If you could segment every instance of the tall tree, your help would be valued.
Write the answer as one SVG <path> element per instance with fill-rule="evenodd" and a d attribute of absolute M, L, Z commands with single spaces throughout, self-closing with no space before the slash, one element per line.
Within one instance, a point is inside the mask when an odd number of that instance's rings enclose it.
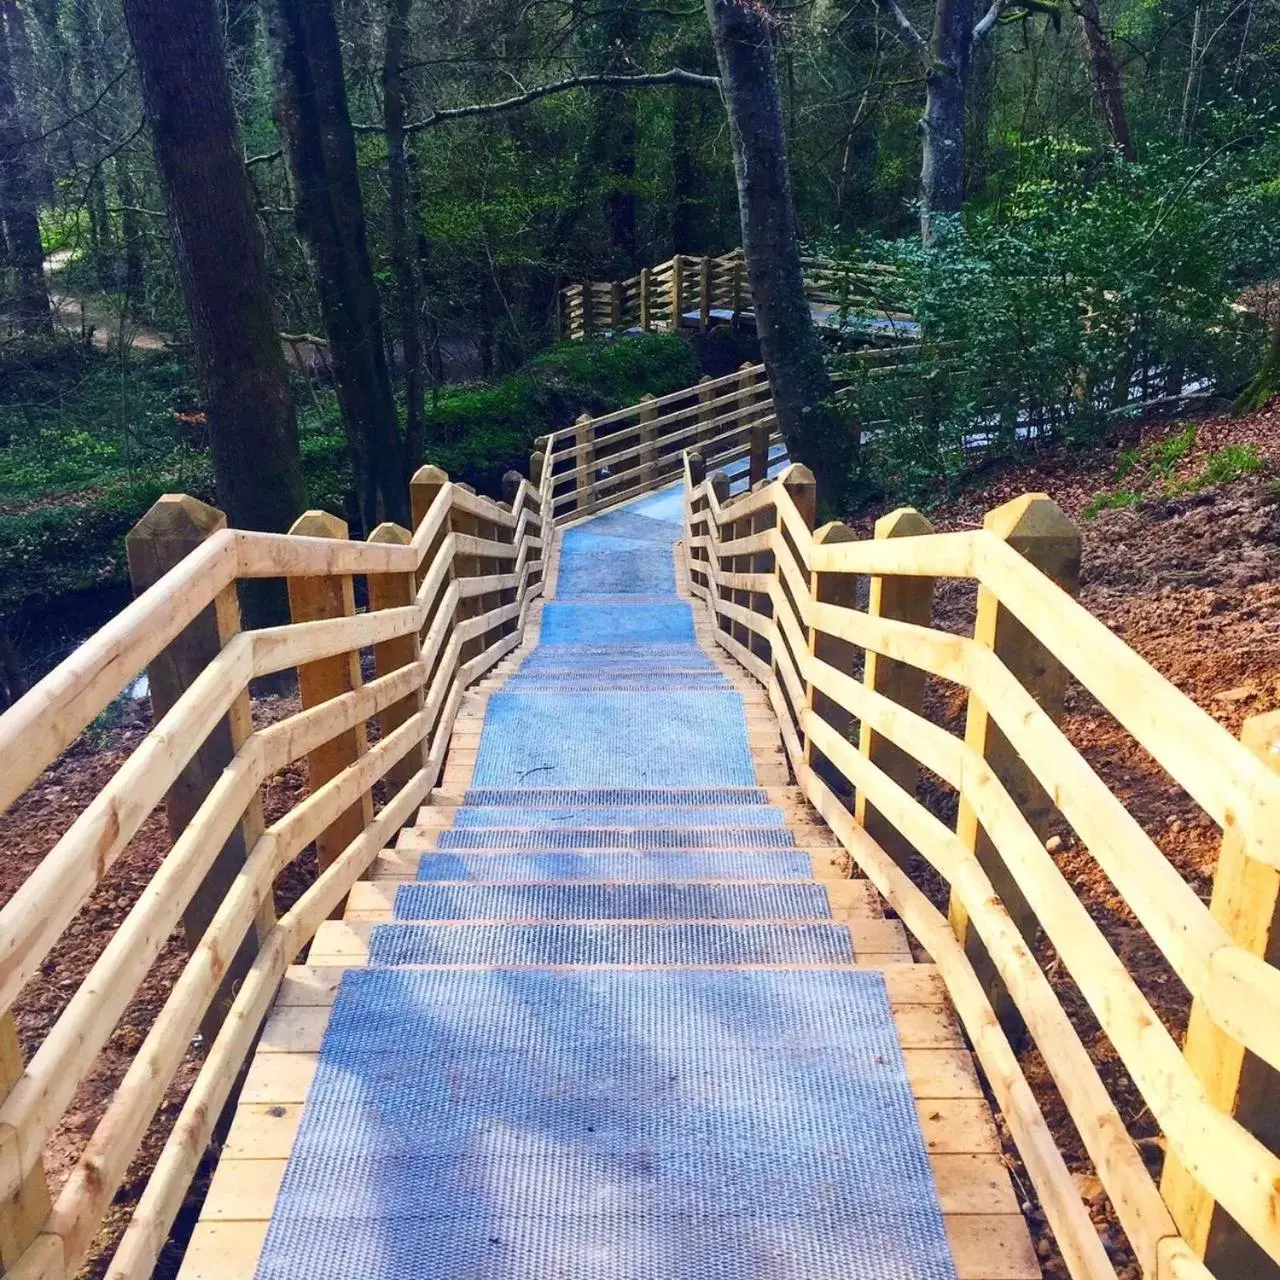
<path fill-rule="evenodd" d="M 218 500 L 234 527 L 284 532 L 303 506 L 300 454 L 295 418 L 270 290 L 263 245 L 238 138 L 214 0 L 123 0 L 124 14 L 134 52 L 193 336 L 197 368 L 208 420 Z M 282 593 L 262 590 L 245 599 L 251 624 L 272 620 L 283 608 Z"/>
<path fill-rule="evenodd" d="M 1013 0 L 993 0 L 983 17 L 974 23 L 975 0 L 935 0 L 932 30 L 926 40 L 895 0 L 876 0 L 893 19 L 899 38 L 918 53 L 923 64 L 926 91 L 925 108 L 920 124 L 922 151 L 920 190 L 920 219 L 922 239 L 927 246 L 935 241 L 935 216 L 959 213 L 964 201 L 966 100 L 975 44 L 988 36 Z M 1025 0 L 1020 8 L 1044 7 L 1039 0 Z"/>
<path fill-rule="evenodd" d="M 331 351 L 338 398 L 348 437 L 363 523 L 370 530 L 382 517 L 408 524 L 408 485 L 390 369 L 384 345 L 380 306 L 366 236 L 364 207 L 358 176 L 356 149 L 345 86 L 340 44 L 331 0 L 272 0 L 269 23 L 275 71 L 278 122 L 283 135 L 298 225 L 310 252 L 320 308 Z"/>
<path fill-rule="evenodd" d="M 1102 23 L 1098 0 L 1071 0 L 1072 7 L 1081 20 L 1086 39 L 1091 83 L 1095 99 L 1113 143 L 1127 161 L 1134 160 L 1134 148 L 1126 108 L 1122 72 Z"/>
<path fill-rule="evenodd" d="M 31 129 L 24 115 L 19 73 L 27 43 L 23 16 L 15 0 L 0 0 L 0 212 L 15 276 L 14 305 L 20 326 L 28 332 L 51 328 L 51 309 L 43 267 L 43 254 L 38 217 L 38 183 Z"/>
<path fill-rule="evenodd" d="M 829 384 L 820 340 L 814 325 L 804 285 L 790 180 L 782 106 L 774 58 L 770 14 L 757 0 L 705 0 L 730 128 L 742 234 L 756 328 L 780 427 L 792 458 L 809 466 L 817 481 L 820 497 L 829 509 L 843 510 L 854 461 L 852 435 L 828 402 Z"/>
<path fill-rule="evenodd" d="M 382 75 L 384 128 L 387 151 L 388 246 L 395 280 L 396 311 L 404 372 L 405 416 L 404 453 L 408 472 L 421 463 L 425 436 L 425 361 L 422 338 L 420 260 L 411 230 L 419 222 L 414 187 L 410 179 L 405 127 L 411 99 L 404 70 L 411 0 L 388 0 Z"/>

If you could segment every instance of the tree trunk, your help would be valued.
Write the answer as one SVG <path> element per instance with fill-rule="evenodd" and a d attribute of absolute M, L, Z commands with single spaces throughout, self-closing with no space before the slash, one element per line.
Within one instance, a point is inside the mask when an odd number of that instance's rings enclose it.
<path fill-rule="evenodd" d="M 936 240 L 935 216 L 958 213 L 963 206 L 965 153 L 964 143 L 965 105 L 973 42 L 973 0 L 937 0 L 934 23 L 926 53 L 926 106 L 920 125 L 922 134 L 921 207 L 921 235 L 926 247 Z"/>
<path fill-rule="evenodd" d="M 135 308 L 140 300 L 143 286 L 144 265 L 141 222 L 138 210 L 138 197 L 126 153 L 122 151 L 115 159 L 116 185 L 121 211 L 121 227 L 124 252 L 124 274 L 122 284 L 127 308 Z"/>
<path fill-rule="evenodd" d="M 1238 414 L 1253 412 L 1266 406 L 1280 391 L 1280 308 L 1277 308 L 1272 318 L 1268 345 L 1260 368 L 1232 406 L 1232 412 Z"/>
<path fill-rule="evenodd" d="M 0 7 L 0 211 L 15 275 L 14 304 L 20 326 L 26 333 L 50 329 L 53 321 L 43 268 L 43 255 L 38 218 L 38 176 L 34 162 L 35 156 L 15 80 L 14 46 L 26 37 L 20 29 L 21 15 L 15 0 L 2 0 Z"/>
<path fill-rule="evenodd" d="M 827 402 L 829 387 L 820 340 L 814 326 L 804 286 L 788 168 L 786 141 L 768 14 L 753 0 L 705 0 L 730 127 L 742 233 L 757 333 L 775 405 L 778 424 L 793 459 L 811 468 L 826 507 L 842 511 L 855 459 L 850 433 Z"/>
<path fill-rule="evenodd" d="M 638 131 L 636 102 L 632 93 L 601 93 L 598 109 L 607 121 L 605 135 L 608 141 L 606 165 L 611 184 L 604 201 L 605 218 L 616 274 L 624 277 L 636 270 L 637 244 L 636 148 Z"/>
<path fill-rule="evenodd" d="M 388 239 L 395 280 L 397 318 L 402 350 L 406 410 L 404 450 L 407 474 L 421 464 L 425 440 L 424 385 L 424 357 L 421 336 L 421 290 L 416 249 L 410 227 L 418 221 L 414 187 L 409 178 L 404 126 L 409 107 L 409 98 L 402 71 L 411 0 L 389 0 L 383 65 L 384 123 L 388 160 Z"/>
<path fill-rule="evenodd" d="M 1090 77 L 1095 98 L 1112 141 L 1127 162 L 1134 160 L 1134 150 L 1126 111 L 1122 72 L 1103 27 L 1097 0 L 1072 0 L 1072 6 L 1081 20 L 1087 41 Z"/>
<path fill-rule="evenodd" d="M 273 0 L 270 13 L 279 123 L 284 140 L 299 229 L 309 248 L 322 317 L 333 360 L 335 381 L 355 472 L 362 520 L 367 531 L 384 518 L 406 525 L 409 519 L 407 486 L 390 370 L 383 343 L 380 307 L 366 238 L 364 209 L 358 178 L 355 139 L 350 120 L 338 35 L 331 0 Z"/>
<path fill-rule="evenodd" d="M 285 532 L 303 506 L 300 454 L 294 413 L 265 264 L 265 252 L 239 144 L 214 0 L 124 0 L 123 9 L 136 59 L 183 290 L 191 322 L 198 373 L 207 412 L 218 500 L 233 527 Z M 250 626 L 284 619 L 284 596 L 272 583 L 271 589 L 245 594 Z"/>

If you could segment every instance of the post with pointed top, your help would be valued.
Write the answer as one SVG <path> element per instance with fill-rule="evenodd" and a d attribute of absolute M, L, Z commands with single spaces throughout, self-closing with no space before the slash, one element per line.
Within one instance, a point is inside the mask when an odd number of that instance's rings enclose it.
<path fill-rule="evenodd" d="M 614 280 L 610 286 L 610 323 L 611 333 L 614 338 L 619 336 L 623 328 L 623 287 L 621 282 Z"/>
<path fill-rule="evenodd" d="M 1271 1151 L 1280 1150 L 1280 1074 L 1220 1028 L 1200 999 L 1193 1003 L 1183 1052 L 1216 1108 L 1231 1115 Z M 1260 834 L 1247 829 L 1248 815 L 1241 815 L 1241 822 L 1223 832 L 1209 912 L 1240 948 L 1272 965 L 1280 965 L 1280 872 L 1246 850 L 1246 838 Z M 1171 1153 L 1166 1157 L 1160 1191 L 1182 1235 L 1214 1275 L 1224 1280 L 1274 1280 L 1280 1270 Z M 1240 741 L 1272 771 L 1280 775 L 1280 710 L 1246 718 L 1240 732 Z M 1272 848 L 1280 848 L 1280 834 L 1273 825 L 1267 832 Z"/>
<path fill-rule="evenodd" d="M 695 449 L 687 452 L 686 456 L 688 472 L 687 478 L 685 535 L 686 539 L 686 553 L 690 568 L 690 581 L 695 590 L 704 591 L 709 587 L 705 570 L 709 553 L 701 546 L 694 546 L 695 540 L 710 537 L 710 519 L 707 500 L 702 485 L 706 478 L 706 464 L 702 454 Z"/>
<path fill-rule="evenodd" d="M 847 675 L 854 675 L 858 651 L 853 644 L 812 627 L 809 636 L 809 656 L 835 668 Z M 814 601 L 853 609 L 856 599 L 856 579 L 854 575 L 810 571 L 809 592 Z M 808 681 L 806 685 L 806 704 L 809 714 L 816 715 L 837 731 L 843 739 L 849 740 L 855 721 L 851 713 Z M 846 793 L 848 785 L 844 777 L 812 743 L 806 730 L 803 736 L 805 766 L 815 772 L 838 794 Z M 814 546 L 821 546 L 856 541 L 855 530 L 840 522 L 830 522 L 814 532 Z"/>
<path fill-rule="evenodd" d="M 705 255 L 700 259 L 699 272 L 699 327 L 704 332 L 709 329 L 711 320 L 711 258 Z"/>
<path fill-rule="evenodd" d="M 653 406 L 655 397 L 649 392 L 641 397 L 638 407 L 640 487 L 646 491 L 654 487 L 657 477 L 657 444 L 653 427 L 656 412 Z"/>
<path fill-rule="evenodd" d="M 791 463 L 776 481 L 789 497 L 806 529 L 812 532 L 816 523 L 816 481 L 810 469 L 803 464 Z M 813 533 L 802 539 L 807 545 L 798 545 L 793 531 L 787 528 L 782 515 L 779 511 L 774 518 L 783 544 L 777 555 L 791 557 L 799 575 L 803 578 Z M 778 653 L 774 652 L 770 657 L 771 683 L 782 691 L 790 710 L 796 737 L 803 741 L 805 706 L 797 704 L 798 700 L 779 671 Z M 794 620 L 803 633 L 800 642 L 808 651 L 810 639 L 797 602 Z M 774 626 L 775 643 L 790 647 L 791 643 L 779 624 Z M 776 557 L 770 557 L 769 568 L 779 581 L 786 582 Z M 773 617 L 771 598 L 764 596 L 757 607 L 767 616 Z M 803 666 L 802 653 L 790 652 L 792 666 L 798 674 Z M 743 568 L 754 569 L 754 565 L 749 562 Z"/>
<path fill-rule="evenodd" d="M 649 268 L 645 267 L 640 270 L 639 281 L 639 322 L 642 332 L 647 333 L 651 331 L 650 303 L 650 273 Z"/>
<path fill-rule="evenodd" d="M 682 327 L 683 319 L 684 297 L 683 291 L 684 257 L 680 254 L 675 254 L 671 260 L 670 299 L 671 321 L 671 331 L 676 332 Z"/>
<path fill-rule="evenodd" d="M 449 482 L 448 474 L 441 468 L 425 464 L 416 471 L 410 483 L 410 507 L 415 532 L 426 518 L 439 493 Z M 439 555 L 443 541 L 454 531 L 454 515 L 451 508 L 446 514 L 442 525 L 420 561 L 416 579 L 419 588 Z M 427 611 L 421 636 L 438 620 L 437 605 L 456 576 L 455 568 L 457 555 L 451 556 L 434 597 L 423 602 Z M 434 676 L 434 666 L 425 683 L 428 688 Z M 448 621 L 450 630 L 459 615 L 455 612 L 455 616 Z M 441 656 L 447 646 L 447 640 L 440 645 Z"/>
<path fill-rule="evenodd" d="M 697 416 L 698 425 L 696 437 L 699 450 L 707 457 L 712 453 L 707 447 L 715 433 L 714 421 L 715 411 L 713 406 L 714 392 L 711 386 L 712 378 L 708 375 L 702 377 L 697 384 L 698 405 Z"/>
<path fill-rule="evenodd" d="M 135 595 L 142 593 L 228 523 L 223 512 L 185 494 L 167 494 L 160 497 L 126 537 L 126 552 L 131 584 Z M 236 585 L 231 584 L 151 663 L 147 672 L 153 722 L 158 723 L 209 664 L 242 629 Z M 166 795 L 166 817 L 172 840 L 180 836 L 253 729 L 248 689 L 239 694 L 226 718 L 209 735 Z M 183 923 L 187 949 L 194 950 L 265 827 L 260 801 L 256 793 L 184 912 Z M 228 969 L 222 987 L 202 1021 L 202 1034 L 210 1044 L 231 1005 L 235 989 L 252 963 L 260 941 L 275 922 L 274 906 L 268 901 L 260 910 L 254 934 L 246 938 Z"/>
<path fill-rule="evenodd" d="M 760 410 L 757 386 L 757 367 L 746 361 L 739 369 L 739 409 L 738 428 L 746 431 L 749 447 L 749 465 L 748 476 L 749 486 L 753 487 L 767 477 L 770 427 L 773 416 Z"/>
<path fill-rule="evenodd" d="M 1046 494 L 1026 494 L 986 514 L 984 529 L 1000 538 L 1071 595 L 1078 592 L 1081 558 L 1081 534 Z M 991 649 L 1053 719 L 1061 718 L 1067 675 L 1061 663 L 1001 604 L 995 593 L 983 585 L 978 592 L 974 637 L 977 643 Z M 968 698 L 965 744 L 983 756 L 1042 841 L 1051 835 L 1057 809 L 972 690 Z M 976 854 L 1011 918 L 1028 941 L 1033 941 L 1038 928 L 1035 917 L 993 842 L 981 828 L 973 808 L 961 793 L 956 832 L 961 842 Z M 958 898 L 953 894 L 949 910 L 951 923 L 992 1002 L 992 1006 L 1010 1038 L 1021 1038 L 1022 1021 Z"/>
<path fill-rule="evenodd" d="M 575 422 L 574 469 L 576 473 L 575 493 L 576 497 L 575 515 L 584 516 L 590 512 L 594 496 L 595 451 L 594 446 L 594 423 L 591 415 L 584 412 Z"/>
<path fill-rule="evenodd" d="M 868 609 L 869 615 L 928 627 L 932 624 L 933 578 L 900 575 L 871 577 Z M 918 714 L 923 710 L 925 673 L 917 668 L 867 649 L 862 680 L 867 687 Z M 863 723 L 860 727 L 859 745 L 861 754 L 887 774 L 910 795 L 915 793 L 919 772 L 916 758 Z M 872 806 L 861 789 L 856 796 L 855 819 L 899 865 L 907 866 L 914 852 L 901 833 Z M 930 535 L 934 530 L 930 522 L 915 509 L 907 507 L 893 511 L 876 521 L 874 536 L 879 539 Z"/>
<path fill-rule="evenodd" d="M 292 620 L 296 623 L 353 616 L 355 612 L 353 580 L 348 574 L 288 578 L 288 593 Z M 354 650 L 299 665 L 298 674 L 300 700 L 304 711 L 362 686 L 359 652 Z M 308 785 L 312 793 L 362 756 L 367 750 L 366 725 L 362 722 L 308 753 Z M 318 868 L 322 873 L 373 819 L 372 796 L 367 790 L 316 838 Z M 289 531 L 292 536 L 346 539 L 349 531 L 344 520 L 323 511 L 310 509 L 297 519 Z M 341 915 L 341 903 L 334 914 Z"/>
<path fill-rule="evenodd" d="M 369 612 L 413 605 L 416 593 L 415 574 L 409 573 L 367 574 Z M 380 678 L 419 660 L 421 655 L 420 634 L 413 633 L 373 645 L 375 675 Z M 425 678 L 405 697 L 385 708 L 380 714 L 381 737 L 385 738 L 423 708 Z M 392 788 L 399 789 L 425 766 L 425 744 L 421 741 L 387 771 L 386 781 Z M 393 522 L 385 522 L 374 529 L 367 540 L 371 543 L 408 546 L 411 541 L 411 532 Z"/>

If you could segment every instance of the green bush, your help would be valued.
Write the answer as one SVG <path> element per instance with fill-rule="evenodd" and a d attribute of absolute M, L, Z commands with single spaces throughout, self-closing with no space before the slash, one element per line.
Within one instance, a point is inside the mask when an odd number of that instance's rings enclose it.
<path fill-rule="evenodd" d="M 128 360 L 56 339 L 6 348 L 0 370 L 0 614 L 125 579 L 123 536 L 163 491 L 183 491 L 214 502 L 214 485 L 199 397 L 190 366 L 170 353 L 133 353 Z M 564 343 L 495 385 L 443 389 L 429 409 L 427 458 L 482 492 L 499 495 L 502 474 L 511 468 L 526 473 L 533 440 L 585 412 L 598 413 L 695 383 L 700 371 L 689 346 L 677 338 L 651 335 L 604 343 Z M 350 466 L 336 398 L 331 389 L 299 390 L 296 399 L 307 504 L 341 514 L 349 508 Z"/>
<path fill-rule="evenodd" d="M 898 285 L 922 328 L 915 361 L 886 377 L 840 355 L 833 366 L 852 380 L 851 395 L 871 438 L 861 460 L 865 488 L 910 496 L 947 489 L 977 459 L 961 445 L 984 438 L 980 454 L 1008 457 L 1048 436 L 1075 442 L 1097 439 L 1116 422 L 1137 414 L 1136 401 L 1166 398 L 1192 383 L 1226 393 L 1243 384 L 1256 365 L 1262 326 L 1234 305 L 1244 281 L 1280 270 L 1275 246 L 1280 232 L 1280 196 L 1261 178 L 1277 141 L 1272 137 L 1258 158 L 1238 150 L 1204 157 L 1175 147 L 1148 146 L 1141 164 L 1106 164 L 1081 156 L 1078 167 L 1052 143 L 1026 148 L 1019 181 L 988 206 L 940 224 L 939 242 L 927 251 L 915 240 L 870 243 L 846 255 L 854 266 L 865 260 L 889 262 L 899 271 Z"/>
<path fill-rule="evenodd" d="M 599 414 L 637 402 L 646 393 L 660 395 L 692 385 L 700 375 L 700 367 L 689 345 L 675 336 L 635 335 L 609 342 L 565 342 L 531 361 L 522 369 L 492 385 L 444 389 L 428 409 L 426 459 L 446 470 L 451 476 L 495 497 L 500 495 L 502 474 L 513 469 L 525 474 L 535 438 L 571 423 L 581 413 Z"/>

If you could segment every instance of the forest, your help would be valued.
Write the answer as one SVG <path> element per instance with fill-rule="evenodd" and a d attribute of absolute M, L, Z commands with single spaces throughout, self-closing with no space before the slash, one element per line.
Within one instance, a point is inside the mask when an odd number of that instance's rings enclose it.
<path fill-rule="evenodd" d="M 434 5 L 397 0 L 0 0 L 0 211 L 4 226 L 0 377 L 0 640 L 7 689 L 17 691 L 124 598 L 123 535 L 160 492 L 180 489 L 218 503 L 238 527 L 283 530 L 307 506 L 342 511 L 356 533 L 404 515 L 404 478 L 425 458 L 492 496 L 548 429 L 764 358 L 791 453 L 815 467 L 828 511 L 845 516 L 897 498 L 925 503 L 953 494 L 972 470 L 975 438 L 985 458 L 1018 455 L 1047 437 L 1088 446 L 1148 414 L 1268 399 L 1280 350 L 1266 335 L 1280 240 L 1280 8 L 1260 0 L 820 0 L 785 5 L 633 0 L 482 0 Z M 755 319 L 702 332 L 565 335 L 563 290 L 577 283 L 624 280 L 675 255 L 723 254 L 745 245 Z M 870 360 L 861 311 L 912 316 L 909 353 L 887 369 Z M 801 292 L 801 258 L 827 263 L 841 324 L 815 327 Z M 1217 464 L 1236 474 L 1259 463 L 1247 447 Z"/>

